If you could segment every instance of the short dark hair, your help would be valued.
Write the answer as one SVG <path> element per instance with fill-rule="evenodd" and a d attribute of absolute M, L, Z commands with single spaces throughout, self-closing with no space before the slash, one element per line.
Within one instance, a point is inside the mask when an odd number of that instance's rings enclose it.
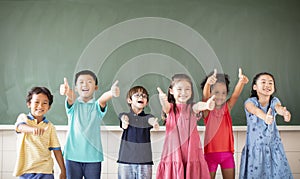
<path fill-rule="evenodd" d="M 136 86 L 132 87 L 128 92 L 127 95 L 127 99 L 132 99 L 132 95 L 138 92 L 141 92 L 147 95 L 147 103 L 149 100 L 149 95 L 147 91 L 144 87 L 140 86 Z M 131 105 L 129 104 L 128 104 L 129 106 Z"/>
<path fill-rule="evenodd" d="M 27 97 L 26 98 L 26 102 L 29 103 L 31 101 L 33 94 L 41 94 L 39 93 L 45 94 L 48 98 L 49 102 L 49 106 L 51 106 L 53 102 L 53 96 L 48 88 L 44 87 L 33 87 L 28 93 Z"/>
<path fill-rule="evenodd" d="M 79 76 L 82 75 L 88 75 L 92 76 L 92 77 L 95 81 L 95 85 L 98 85 L 98 82 L 97 77 L 94 72 L 93 72 L 89 70 L 81 70 L 83 71 L 78 71 L 80 72 L 76 73 L 75 78 L 75 83 L 76 85 Z"/>

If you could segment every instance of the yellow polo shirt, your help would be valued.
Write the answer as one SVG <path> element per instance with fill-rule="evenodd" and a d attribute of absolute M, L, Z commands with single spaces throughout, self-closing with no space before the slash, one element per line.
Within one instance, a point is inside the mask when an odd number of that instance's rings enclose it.
<path fill-rule="evenodd" d="M 18 134 L 17 147 L 17 157 L 16 164 L 14 172 L 14 176 L 19 176 L 26 173 L 35 173 L 52 174 L 53 172 L 54 163 L 51 154 L 51 150 L 61 150 L 59 140 L 56 133 L 56 130 L 53 124 L 44 117 L 43 121 L 38 124 L 36 119 L 29 113 L 28 115 L 24 114 L 20 114 L 15 124 L 15 129 Z M 42 136 L 36 136 L 31 133 L 20 133 L 16 128 L 21 124 L 26 124 L 33 127 L 47 128 Z"/>

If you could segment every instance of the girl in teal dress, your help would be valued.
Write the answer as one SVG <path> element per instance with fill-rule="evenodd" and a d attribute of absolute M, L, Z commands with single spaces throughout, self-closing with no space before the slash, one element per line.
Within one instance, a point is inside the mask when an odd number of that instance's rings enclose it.
<path fill-rule="evenodd" d="M 252 85 L 251 97 L 245 101 L 245 109 L 247 121 L 247 130 L 246 143 L 241 156 L 241 161 L 239 177 L 241 179 L 255 178 L 266 179 L 283 179 L 281 178 L 289 179 L 293 178 L 285 153 L 277 127 L 275 117 L 278 114 L 284 117 L 284 121 L 289 122 L 291 118 L 291 114 L 286 108 L 281 105 L 281 103 L 277 97 L 273 97 L 273 93 L 275 92 L 275 81 L 273 76 L 268 73 L 264 72 L 256 75 L 253 80 Z"/>

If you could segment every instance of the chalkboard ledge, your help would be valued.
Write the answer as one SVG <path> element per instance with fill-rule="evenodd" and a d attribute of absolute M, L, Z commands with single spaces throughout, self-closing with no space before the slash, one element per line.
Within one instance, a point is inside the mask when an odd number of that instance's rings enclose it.
<path fill-rule="evenodd" d="M 278 126 L 278 129 L 281 131 L 300 131 L 300 126 Z M 101 126 L 101 130 L 104 131 L 122 131 L 122 129 L 118 126 Z M 0 131 L 9 131 L 14 130 L 14 125 L 0 125 Z M 68 130 L 68 126 L 64 125 L 55 125 L 57 131 L 66 131 Z M 247 127 L 248 126 L 233 126 L 233 131 L 246 131 Z M 205 127 L 203 126 L 198 126 L 198 131 L 205 131 Z M 157 131 L 165 131 L 165 126 L 160 126 L 159 130 Z"/>

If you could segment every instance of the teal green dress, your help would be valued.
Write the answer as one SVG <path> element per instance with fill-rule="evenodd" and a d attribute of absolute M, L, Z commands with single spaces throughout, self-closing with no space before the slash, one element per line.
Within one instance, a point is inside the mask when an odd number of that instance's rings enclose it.
<path fill-rule="evenodd" d="M 261 119 L 254 115 L 250 113 L 245 109 L 247 121 L 247 126 L 246 143 L 243 149 L 241 157 L 240 171 L 239 176 L 240 179 L 281 179 L 291 179 L 293 178 L 291 170 L 287 160 L 276 123 L 275 119 L 272 124 L 268 125 Z M 246 100 L 245 104 L 250 102 L 261 109 L 266 113 L 268 109 L 266 108 L 269 106 L 261 107 L 256 97 L 253 97 Z M 275 105 L 280 102 L 278 98 L 274 97 L 271 101 L 270 107 L 272 110 L 272 115 L 275 117 L 276 116 Z"/>

